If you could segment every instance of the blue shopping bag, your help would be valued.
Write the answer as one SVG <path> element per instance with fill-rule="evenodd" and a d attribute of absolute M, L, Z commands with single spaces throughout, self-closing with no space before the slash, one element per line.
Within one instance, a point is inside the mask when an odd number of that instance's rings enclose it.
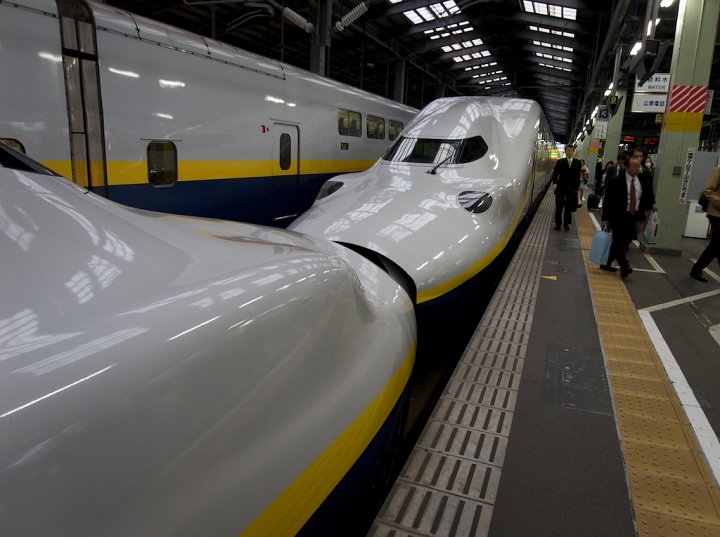
<path fill-rule="evenodd" d="M 598 264 L 603 265 L 607 263 L 612 239 L 612 233 L 601 229 L 594 234 L 589 254 L 589 260 Z"/>

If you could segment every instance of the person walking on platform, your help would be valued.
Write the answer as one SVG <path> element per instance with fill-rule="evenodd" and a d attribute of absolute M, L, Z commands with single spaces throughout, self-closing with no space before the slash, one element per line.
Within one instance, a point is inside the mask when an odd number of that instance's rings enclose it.
<path fill-rule="evenodd" d="M 703 282 L 708 281 L 703 274 L 703 269 L 709 265 L 713 258 L 717 258 L 720 264 L 720 165 L 711 172 L 703 192 L 708 201 L 707 213 L 706 215 L 710 222 L 711 228 L 711 237 L 710 242 L 691 269 L 690 276 L 696 280 Z"/>
<path fill-rule="evenodd" d="M 577 209 L 578 201 L 578 196 L 582 167 L 580 160 L 573 158 L 574 154 L 574 146 L 568 145 L 565 149 L 566 158 L 560 159 L 556 162 L 552 176 L 553 189 L 555 196 L 555 230 L 559 230 L 562 224 L 567 232 L 570 228 L 572 212 Z"/>
<path fill-rule="evenodd" d="M 652 184 L 640 179 L 641 169 L 641 159 L 637 157 L 627 157 L 624 162 L 624 169 L 614 176 L 610 178 L 607 184 L 603 203 L 602 218 L 603 227 L 611 229 L 613 236 L 609 256 L 605 265 L 600 265 L 601 269 L 612 272 L 618 271 L 612 264 L 616 259 L 620 267 L 622 278 L 626 278 L 632 271 L 626 256 L 626 248 L 636 231 L 637 224 L 645 220 L 645 212 L 650 209 L 657 211 Z"/>

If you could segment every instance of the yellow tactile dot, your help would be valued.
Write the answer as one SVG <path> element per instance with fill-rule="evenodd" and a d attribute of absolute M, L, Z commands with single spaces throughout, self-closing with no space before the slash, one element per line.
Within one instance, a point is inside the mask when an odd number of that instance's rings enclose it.
<path fill-rule="evenodd" d="M 693 453 L 686 448 L 681 448 L 670 446 L 648 443 L 644 441 L 638 441 L 626 440 L 623 444 L 627 465 L 643 473 L 652 473 L 671 478 L 675 478 L 703 483 L 705 477 L 699 468 Z"/>
<path fill-rule="evenodd" d="M 618 424 L 622 439 L 630 441 L 641 441 L 657 445 L 683 449 L 687 449 L 688 441 L 686 432 L 681 424 L 673 421 L 659 420 L 654 420 L 638 416 L 626 415 Z"/>
<path fill-rule="evenodd" d="M 603 341 L 603 348 L 610 348 L 624 351 L 624 354 L 631 357 L 635 351 L 642 350 L 646 350 L 647 346 L 645 340 L 640 336 L 633 335 L 629 333 L 627 334 L 623 334 L 617 333 Z"/>
<path fill-rule="evenodd" d="M 636 348 L 629 351 L 627 346 L 607 339 L 603 339 L 602 345 L 605 352 L 605 356 L 610 360 L 621 360 L 624 362 L 633 362 L 651 364 L 655 364 L 652 351 L 645 346 Z"/>
<path fill-rule="evenodd" d="M 607 331 L 607 337 L 612 340 L 616 337 L 625 338 L 630 338 L 637 339 L 638 343 L 644 338 L 635 336 L 635 333 L 641 328 L 636 319 L 629 315 L 617 315 L 613 317 L 606 316 L 598 318 L 598 326 Z"/>
<path fill-rule="evenodd" d="M 667 514 L 648 511 L 641 509 L 636 509 L 636 515 L 638 534 L 641 537 L 720 537 L 720 526 L 710 524 L 668 515 Z"/>
<path fill-rule="evenodd" d="M 623 416 L 630 415 L 659 420 L 678 420 L 675 408 L 671 401 L 666 399 L 659 399 L 632 394 L 614 392 L 613 396 L 616 406 L 616 411 L 618 415 Z"/>
<path fill-rule="evenodd" d="M 653 397 L 659 399 L 665 399 L 669 397 L 667 384 L 657 378 L 643 378 L 631 376 L 614 375 L 612 380 L 613 384 L 613 389 L 621 393 L 634 394 L 647 397 Z"/>
<path fill-rule="evenodd" d="M 620 359 L 613 359 L 608 356 L 607 366 L 608 372 L 611 376 L 618 375 L 651 379 L 662 379 L 656 365 L 649 361 L 642 361 L 632 362 Z"/>
<path fill-rule="evenodd" d="M 678 517 L 695 520 L 714 525 L 720 525 L 720 520 L 711 497 L 705 484 L 701 483 L 640 472 L 630 469 L 629 471 L 631 491 L 634 499 L 639 508 L 664 513 Z"/>
<path fill-rule="evenodd" d="M 598 311 L 607 312 L 610 314 L 617 312 L 622 312 L 627 310 L 627 298 L 624 294 L 616 297 L 609 297 L 605 296 L 599 297 L 593 297 L 593 301 Z"/>

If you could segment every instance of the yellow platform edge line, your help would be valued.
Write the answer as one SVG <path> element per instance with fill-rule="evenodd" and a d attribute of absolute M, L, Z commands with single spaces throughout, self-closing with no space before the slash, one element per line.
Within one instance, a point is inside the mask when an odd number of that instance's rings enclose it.
<path fill-rule="evenodd" d="M 680 535 L 695 535 L 720 536 L 720 491 L 691 426 L 660 359 L 624 284 L 617 274 L 603 271 L 588 259 L 589 248 L 596 229 L 586 209 L 576 211 L 576 222 L 605 364 L 630 495 L 639 536 Z M 676 430 L 673 441 L 668 445 L 662 435 L 663 430 Z M 636 380 L 639 388 L 633 392 L 632 385 Z M 622 316 L 624 327 L 617 318 Z M 640 407 L 622 408 L 635 404 Z M 649 434 L 641 434 L 644 427 Z M 630 277 L 648 277 L 643 274 Z"/>

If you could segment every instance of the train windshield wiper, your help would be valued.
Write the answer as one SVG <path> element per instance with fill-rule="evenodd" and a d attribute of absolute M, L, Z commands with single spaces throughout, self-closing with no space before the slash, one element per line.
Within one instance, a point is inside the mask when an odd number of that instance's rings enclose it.
<path fill-rule="evenodd" d="M 437 172 L 438 168 L 446 163 L 454 156 L 454 152 L 451 152 L 448 156 L 436 165 L 432 168 L 434 169 L 428 171 L 427 173 L 434 174 Z"/>

